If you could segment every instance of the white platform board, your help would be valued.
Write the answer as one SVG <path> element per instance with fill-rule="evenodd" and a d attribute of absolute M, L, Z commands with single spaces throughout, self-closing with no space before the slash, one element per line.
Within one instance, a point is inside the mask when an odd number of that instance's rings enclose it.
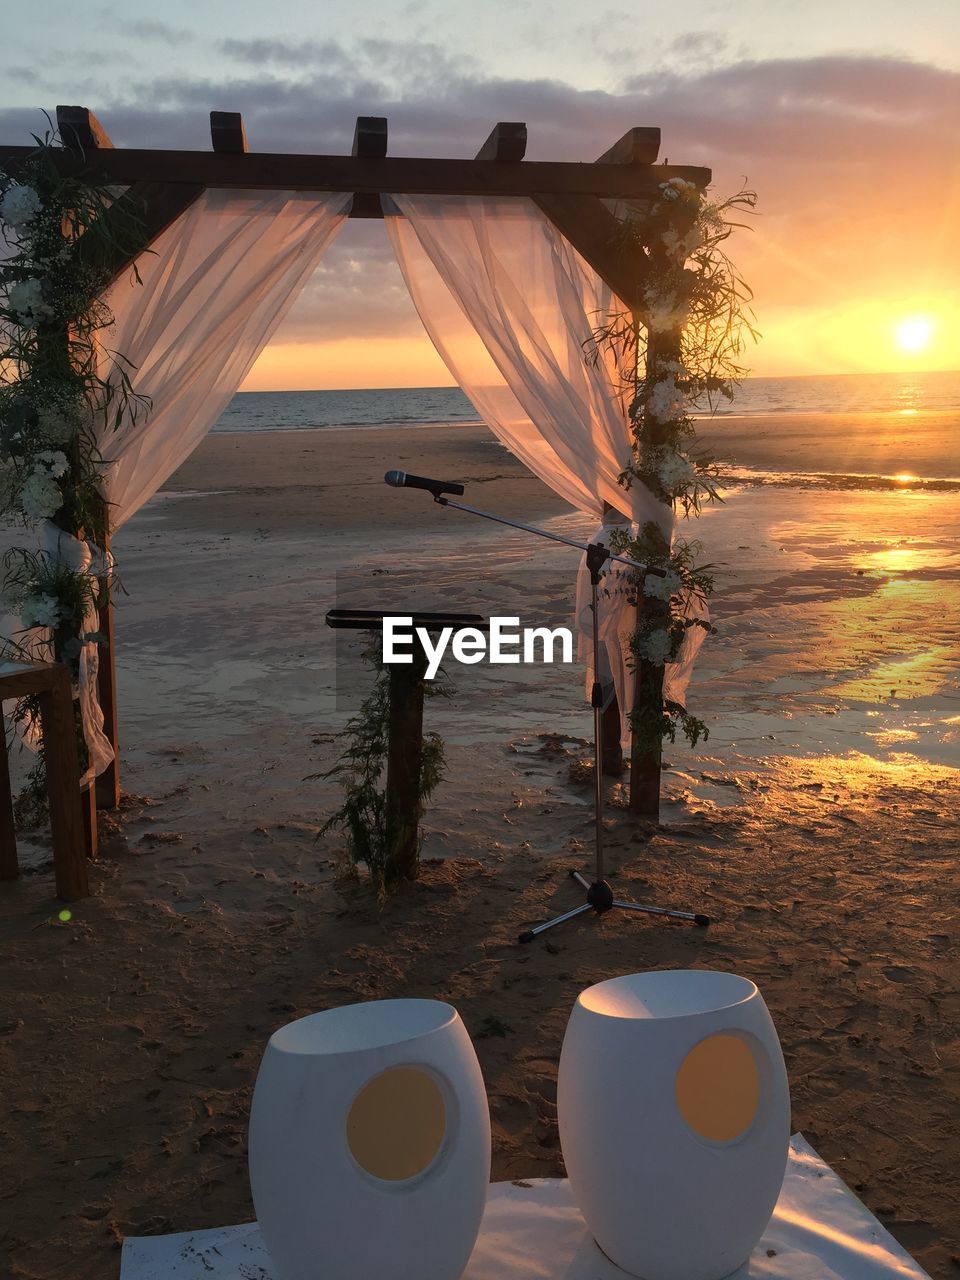
<path fill-rule="evenodd" d="M 748 1262 L 730 1280 L 770 1277 L 782 1280 L 930 1280 L 928 1276 L 880 1224 L 799 1134 L 792 1139 L 783 1189 L 769 1227 Z M 606 1258 L 591 1239 L 565 1180 L 536 1179 L 525 1183 L 492 1183 L 480 1235 L 463 1280 L 624 1280 L 625 1274 Z M 120 1280 L 278 1280 L 254 1222 L 234 1227 L 124 1240 Z M 318 1276 L 316 1280 L 335 1280 L 339 1278 Z"/>

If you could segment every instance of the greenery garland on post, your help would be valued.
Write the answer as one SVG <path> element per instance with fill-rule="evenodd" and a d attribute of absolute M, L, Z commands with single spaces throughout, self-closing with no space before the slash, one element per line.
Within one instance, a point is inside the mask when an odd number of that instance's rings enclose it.
<path fill-rule="evenodd" d="M 746 338 L 757 339 L 748 308 L 753 295 L 722 248 L 738 223 L 730 216 L 756 207 L 756 193 L 745 189 L 725 201 L 707 201 L 694 185 L 676 178 L 660 184 L 660 197 L 641 214 L 629 214 L 620 221 L 624 249 L 642 255 L 647 271 L 641 307 L 633 314 L 616 313 L 597 329 L 588 356 L 595 361 L 611 351 L 630 399 L 628 411 L 634 438 L 634 457 L 619 479 L 624 488 L 639 480 L 668 508 L 686 517 L 699 514 L 704 503 L 718 501 L 722 468 L 698 447 L 692 411 L 731 398 L 746 372 L 741 362 Z M 677 702 L 662 699 L 664 664 L 677 660 L 689 628 L 711 629 L 704 608 L 714 586 L 709 566 L 697 565 L 700 544 L 676 537 L 669 543 L 661 525 L 648 521 L 634 537 L 624 531 L 610 537 L 614 551 L 666 569 L 665 577 L 648 576 L 642 583 L 637 628 L 630 640 L 639 692 L 630 714 L 636 751 L 642 759 L 658 761 L 663 738 L 674 742 L 678 728 L 693 746 L 709 733 L 705 724 Z"/>
<path fill-rule="evenodd" d="M 349 742 L 334 768 L 306 779 L 337 777 L 344 791 L 343 803 L 321 828 L 319 836 L 338 826 L 347 829 L 346 870 L 355 877 L 360 864 L 367 868 L 375 891 L 380 898 L 404 879 L 416 878 L 418 862 L 411 867 L 403 855 L 410 846 L 410 823 L 417 832 L 424 805 L 443 777 L 444 753 L 442 737 L 435 732 L 423 733 L 414 813 L 390 813 L 384 783 L 388 763 L 391 708 L 391 668 L 384 663 L 378 643 L 365 650 L 363 658 L 376 672 L 374 687 L 356 715 L 344 727 Z M 407 686 L 405 693 L 416 695 L 417 683 L 423 696 L 449 696 L 449 685 L 425 681 L 426 659 L 422 649 L 415 646 L 413 666 L 396 669 Z"/>
<path fill-rule="evenodd" d="M 34 545 L 16 547 L 5 553 L 2 589 L 5 605 L 19 614 L 25 633 L 41 627 L 44 639 L 29 646 L 6 637 L 0 647 L 5 658 L 47 657 L 65 663 L 79 683 L 84 648 L 101 641 L 95 622 L 100 593 L 112 574 L 101 551 L 108 531 L 107 506 L 99 486 L 104 462 L 99 442 L 148 407 L 130 386 L 129 363 L 117 352 L 109 379 L 100 375 L 97 335 L 114 321 L 102 297 L 115 272 L 112 263 L 132 257 L 145 243 L 143 224 L 134 207 L 109 186 L 62 175 L 52 158 L 57 138 L 54 132 L 36 140 L 37 150 L 13 175 L 0 172 L 0 233 L 4 258 L 0 263 L 0 516 L 32 531 Z M 42 749 L 26 793 L 43 794 Z M 28 722 L 36 711 L 29 698 L 18 703 L 14 719 Z M 82 772 L 88 768 L 89 754 L 82 731 L 77 733 Z"/>

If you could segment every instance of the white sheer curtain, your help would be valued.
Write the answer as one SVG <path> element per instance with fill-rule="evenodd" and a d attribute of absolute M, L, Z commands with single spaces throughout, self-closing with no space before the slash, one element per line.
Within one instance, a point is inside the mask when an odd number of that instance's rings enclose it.
<path fill-rule="evenodd" d="M 99 443 L 106 465 L 103 490 L 111 506 L 111 526 L 116 529 L 138 510 L 194 449 L 221 414 L 343 224 L 351 194 L 209 190 L 136 260 L 142 284 L 136 284 L 127 271 L 104 296 L 116 320 L 102 337 L 104 377 L 110 373 L 116 351 L 137 366 L 131 377 L 135 391 L 149 397 L 153 406 L 136 421 L 128 416 L 116 430 L 101 429 Z"/>
<path fill-rule="evenodd" d="M 102 490 L 110 505 L 110 526 L 115 532 L 150 498 L 211 429 L 310 276 L 345 219 L 351 194 L 208 190 L 135 261 L 141 284 L 127 271 L 108 289 L 104 300 L 114 314 L 114 324 L 102 333 L 100 371 L 104 378 L 116 376 L 116 352 L 130 362 L 133 390 L 150 399 L 150 408 L 99 428 L 98 442 L 105 464 Z M 112 758 L 112 747 L 102 732 L 103 716 L 96 697 L 97 645 L 85 643 L 80 660 L 80 698 L 91 765 L 85 780 L 103 771 Z M 47 551 L 94 573 L 104 571 L 100 554 L 59 533 L 52 525 L 43 531 Z M 97 615 L 90 614 L 85 630 L 96 631 Z"/>
<path fill-rule="evenodd" d="M 608 365 L 587 359 L 595 328 L 611 314 L 610 291 L 530 199 L 513 197 L 393 195 L 393 200 L 404 216 L 385 220 L 404 278 L 427 332 L 445 363 L 492 430 L 541 479 L 573 505 L 600 518 L 606 504 L 629 515 L 634 522 L 651 521 L 669 527 L 671 512 L 640 483 L 625 491 L 617 479 L 630 458 L 631 438 L 621 393 Z"/>
<path fill-rule="evenodd" d="M 603 521 L 595 537 L 609 538 L 612 527 L 653 522 L 672 535 L 673 512 L 637 480 L 626 490 L 617 480 L 631 456 L 631 437 L 625 404 L 612 359 L 588 360 L 594 330 L 622 305 L 530 199 L 511 197 L 417 196 L 397 194 L 391 198 L 403 216 L 385 219 L 401 270 L 425 328 L 446 365 L 491 429 L 540 479 L 572 505 Z M 622 712 L 624 740 L 630 736 L 625 713 L 633 705 L 633 676 L 628 659 L 628 641 L 635 624 L 635 611 L 621 574 L 610 568 L 600 600 L 601 678 L 614 686 Z M 694 627 L 677 663 L 665 666 L 665 696 L 682 703 L 703 630 Z M 589 690 L 593 677 L 588 575 L 581 564 L 576 609 Z"/>

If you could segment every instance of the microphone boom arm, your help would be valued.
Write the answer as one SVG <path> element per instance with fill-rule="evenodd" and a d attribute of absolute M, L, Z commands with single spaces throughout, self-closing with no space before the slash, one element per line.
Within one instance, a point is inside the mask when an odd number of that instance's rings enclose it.
<path fill-rule="evenodd" d="M 592 546 L 599 545 L 585 543 L 533 526 L 501 516 L 486 512 L 463 503 L 457 502 L 439 494 L 434 494 L 434 501 L 440 505 L 447 506 L 514 528 L 588 552 Z M 645 574 L 661 577 L 665 576 L 665 570 L 654 566 L 645 565 L 624 556 L 617 555 L 608 551 L 606 558 L 624 564 Z"/>

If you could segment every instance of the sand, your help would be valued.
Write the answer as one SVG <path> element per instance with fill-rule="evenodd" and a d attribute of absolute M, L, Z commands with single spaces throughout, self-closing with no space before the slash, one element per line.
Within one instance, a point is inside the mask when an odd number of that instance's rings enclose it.
<path fill-rule="evenodd" d="M 626 917 L 584 918 L 526 949 L 514 943 L 520 928 L 578 903 L 566 870 L 591 866 L 590 782 L 582 767 L 590 726 L 579 667 L 455 669 L 453 698 L 428 704 L 427 719 L 447 740 L 448 774 L 426 816 L 422 876 L 380 907 L 367 889 L 338 881 L 339 836 L 315 837 L 338 797 L 331 781 L 303 781 L 334 763 L 342 727 L 366 681 L 356 640 L 336 643 L 323 618 L 333 605 L 442 607 L 519 614 L 527 624 L 568 621 L 575 553 L 432 505 L 424 493 L 388 490 L 378 479 L 388 466 L 466 480 L 468 502 L 580 537 L 591 531 L 479 429 L 436 427 L 212 436 L 116 540 L 125 587 L 117 619 L 124 807 L 106 826 L 91 897 L 60 923 L 43 835 L 22 841 L 29 874 L 0 888 L 0 1071 L 4 1083 L 0 1127 L 0 1274 L 39 1280 L 116 1277 L 122 1236 L 224 1225 L 252 1217 L 245 1161 L 246 1121 L 259 1058 L 272 1030 L 295 1017 L 342 1002 L 416 994 L 452 1000 L 474 1037 L 489 1091 L 494 1132 L 493 1178 L 562 1175 L 554 1087 L 564 1024 L 580 988 L 640 968 L 706 966 L 737 970 L 759 983 L 778 1027 L 790 1074 L 794 1124 L 935 1278 L 956 1276 L 960 1254 L 960 986 L 956 951 L 960 817 L 960 528 L 955 493 L 742 484 L 700 523 L 705 558 L 718 566 L 717 622 L 690 696 L 712 733 L 698 751 L 669 746 L 663 825 L 656 830 L 631 818 L 613 781 L 607 820 L 611 882 L 627 897 L 709 913 L 709 930 Z M 807 423 L 791 469 L 825 471 L 826 434 Z M 727 450 L 740 467 L 760 472 L 772 465 L 749 432 Z"/>

